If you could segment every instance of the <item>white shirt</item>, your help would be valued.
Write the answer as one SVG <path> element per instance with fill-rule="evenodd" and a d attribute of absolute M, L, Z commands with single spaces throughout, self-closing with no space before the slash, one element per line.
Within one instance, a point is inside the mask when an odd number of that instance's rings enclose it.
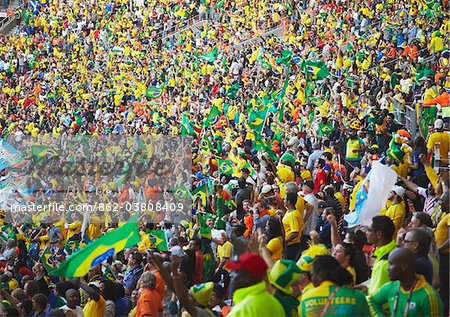
<path fill-rule="evenodd" d="M 67 305 L 65 305 L 60 308 L 60 309 L 64 311 L 67 315 L 67 316 L 74 316 L 74 315 L 78 317 L 84 317 L 84 314 L 82 308 L 80 306 L 76 306 L 76 308 L 74 309 L 69 308 Z M 67 312 L 71 312 L 70 315 L 67 314 Z"/>
<path fill-rule="evenodd" d="M 305 227 L 303 231 L 304 234 L 309 235 L 310 230 L 315 230 L 316 223 L 317 217 L 318 211 L 317 213 L 318 207 L 318 201 L 314 194 L 312 193 L 311 193 L 304 196 L 304 200 L 307 202 L 312 206 L 313 206 L 313 210 L 305 224 Z"/>

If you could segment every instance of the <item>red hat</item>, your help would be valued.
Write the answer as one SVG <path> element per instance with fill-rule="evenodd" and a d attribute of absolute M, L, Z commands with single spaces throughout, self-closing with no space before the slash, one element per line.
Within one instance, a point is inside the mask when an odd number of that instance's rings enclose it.
<path fill-rule="evenodd" d="M 262 257 L 256 254 L 252 253 L 245 253 L 240 256 L 238 261 L 228 261 L 225 268 L 236 271 L 244 270 L 256 277 L 263 278 L 265 275 L 268 269 L 267 265 Z"/>

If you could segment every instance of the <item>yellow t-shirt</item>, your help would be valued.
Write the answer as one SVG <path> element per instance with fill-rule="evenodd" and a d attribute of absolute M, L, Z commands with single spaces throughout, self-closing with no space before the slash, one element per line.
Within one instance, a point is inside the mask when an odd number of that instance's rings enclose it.
<path fill-rule="evenodd" d="M 288 246 L 291 245 L 295 244 L 300 242 L 300 237 L 303 230 L 304 225 L 303 216 L 301 215 L 300 214 L 298 210 L 289 210 L 291 211 L 287 211 L 282 220 L 286 239 L 291 233 L 295 233 L 296 232 L 300 234 L 294 239 L 287 243 Z"/>
<path fill-rule="evenodd" d="M 450 134 L 446 132 L 435 132 L 430 135 L 430 136 L 427 143 L 427 149 L 434 151 L 435 144 L 439 144 L 439 150 L 441 159 L 448 159 L 448 154 L 450 146 Z"/>
<path fill-rule="evenodd" d="M 442 245 L 448 238 L 450 222 L 450 214 L 447 214 L 440 220 L 436 228 L 435 233 L 435 237 L 436 243 L 438 247 Z M 449 248 L 445 249 L 445 253 L 449 253 Z"/>
<path fill-rule="evenodd" d="M 98 302 L 90 298 L 83 310 L 84 315 L 87 316 L 96 316 L 101 317 L 99 316 L 104 316 L 106 308 L 106 302 L 102 296 L 100 296 L 100 298 Z"/>
<path fill-rule="evenodd" d="M 356 283 L 356 273 L 355 269 L 351 266 L 347 266 L 346 269 L 352 276 L 353 283 L 352 285 L 353 287 Z"/>
<path fill-rule="evenodd" d="M 381 211 L 380 215 L 384 215 L 389 217 L 394 223 L 395 227 L 395 231 L 394 236 L 396 236 L 399 229 L 403 226 L 405 219 L 405 205 L 403 201 L 395 204 L 391 204 L 390 206 L 385 206 Z"/>
<path fill-rule="evenodd" d="M 308 170 L 306 170 L 302 172 L 300 176 L 304 181 L 312 181 L 312 176 L 310 171 Z"/>
<path fill-rule="evenodd" d="M 357 160 L 361 159 L 361 152 L 357 151 L 358 152 L 352 152 L 355 150 L 360 150 L 362 147 L 363 143 L 361 139 L 359 138 L 355 138 L 357 139 L 350 139 L 347 141 L 346 158 L 348 160 Z"/>
<path fill-rule="evenodd" d="M 273 262 L 278 262 L 276 261 L 281 260 L 283 251 L 283 243 L 281 235 L 280 237 L 277 237 L 270 240 L 267 245 L 267 249 L 271 252 Z"/>

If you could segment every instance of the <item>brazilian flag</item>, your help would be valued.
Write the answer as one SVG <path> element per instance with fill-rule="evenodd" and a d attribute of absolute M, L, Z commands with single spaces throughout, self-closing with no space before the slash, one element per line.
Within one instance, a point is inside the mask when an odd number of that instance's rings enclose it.
<path fill-rule="evenodd" d="M 145 94 L 146 97 L 150 99 L 154 99 L 159 98 L 162 96 L 165 86 L 166 85 L 161 85 L 163 86 L 155 87 L 149 86 L 146 91 Z"/>
<path fill-rule="evenodd" d="M 188 119 L 184 113 L 182 113 L 181 131 L 181 135 L 183 136 L 188 135 L 193 136 L 191 135 L 195 135 L 195 131 L 190 120 Z"/>
<path fill-rule="evenodd" d="M 149 238 L 152 245 L 160 251 L 167 251 L 169 250 L 167 241 L 167 237 L 164 230 L 151 230 L 149 233 Z"/>
<path fill-rule="evenodd" d="M 420 123 L 420 127 L 426 138 L 428 134 L 428 125 L 433 124 L 436 118 L 437 114 L 437 108 L 434 106 L 431 106 L 427 107 L 421 107 L 421 114 L 420 112 L 421 118 Z"/>
<path fill-rule="evenodd" d="M 196 199 L 200 198 L 203 205 L 206 205 L 207 202 L 206 199 L 207 192 L 206 187 L 206 183 L 204 183 L 204 184 L 198 187 L 193 191 L 191 193 L 194 203 Z"/>
<path fill-rule="evenodd" d="M 178 200 L 182 200 L 190 198 L 190 193 L 186 185 L 184 184 L 181 185 L 173 189 L 172 192 L 174 195 Z"/>
<path fill-rule="evenodd" d="M 227 201 L 223 204 L 231 211 L 233 211 L 237 209 L 237 205 L 235 201 L 232 199 Z"/>
<path fill-rule="evenodd" d="M 281 57 L 276 59 L 276 63 L 279 64 L 284 64 L 288 66 L 289 66 L 293 57 L 293 52 L 288 50 L 283 50 L 281 53 L 282 56 Z"/>
<path fill-rule="evenodd" d="M 218 161 L 219 167 L 219 173 L 225 175 L 231 175 L 233 172 L 232 162 L 229 160 L 223 160 L 219 159 Z"/>
<path fill-rule="evenodd" d="M 214 62 L 217 57 L 218 53 L 218 49 L 216 45 L 211 52 L 205 54 L 198 57 L 201 60 L 203 60 L 207 62 Z"/>
<path fill-rule="evenodd" d="M 322 136 L 327 136 L 331 134 L 334 129 L 332 125 L 330 124 L 319 124 L 318 131 L 317 130 L 317 135 Z"/>
<path fill-rule="evenodd" d="M 203 124 L 204 127 L 207 127 L 213 124 L 217 123 L 217 122 L 219 119 L 220 113 L 219 109 L 215 106 L 213 106 L 210 111 L 207 118 L 205 120 Z"/>
<path fill-rule="evenodd" d="M 107 264 L 105 269 L 104 276 L 106 278 L 112 282 L 114 282 L 116 281 L 116 277 L 109 264 Z"/>
<path fill-rule="evenodd" d="M 230 87 L 227 91 L 227 94 L 230 99 L 234 100 L 236 99 L 236 95 L 240 87 L 239 83 L 236 83 Z"/>
<path fill-rule="evenodd" d="M 323 79 L 329 76 L 330 74 L 326 65 L 324 61 L 302 61 L 301 60 L 300 65 L 301 68 L 306 70 L 312 77 L 314 79 L 318 80 Z"/>
<path fill-rule="evenodd" d="M 130 248 L 140 242 L 140 236 L 136 222 L 130 221 L 121 227 L 95 240 L 82 249 L 74 253 L 54 271 L 48 273 L 53 276 L 74 277 L 82 277 L 86 275 L 91 268 L 96 266 L 126 248 Z"/>
<path fill-rule="evenodd" d="M 208 151 L 209 150 L 213 147 L 211 142 L 207 136 L 205 134 L 200 141 L 200 146 L 202 150 Z"/>
<path fill-rule="evenodd" d="M 263 128 L 267 112 L 267 109 L 260 111 L 252 109 L 250 113 L 249 112 L 248 122 L 248 126 L 256 133 L 261 133 L 261 132 Z"/>
<path fill-rule="evenodd" d="M 54 150 L 45 145 L 32 145 L 31 149 L 32 155 L 36 162 L 39 164 L 53 157 L 56 157 L 60 155 Z"/>
<path fill-rule="evenodd" d="M 53 267 L 52 254 L 49 249 L 50 248 L 46 247 L 43 252 L 39 260 L 41 261 L 47 271 L 47 272 L 51 272 L 54 268 Z"/>

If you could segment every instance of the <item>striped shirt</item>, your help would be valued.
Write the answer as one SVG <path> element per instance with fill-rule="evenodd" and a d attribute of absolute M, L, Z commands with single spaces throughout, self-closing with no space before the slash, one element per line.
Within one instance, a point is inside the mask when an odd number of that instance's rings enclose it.
<path fill-rule="evenodd" d="M 417 275 L 418 280 L 411 295 L 407 316 L 411 317 L 428 316 L 443 316 L 443 308 L 441 300 L 436 290 L 431 285 L 426 282 L 425 278 L 421 275 Z M 386 283 L 378 293 L 370 297 L 369 301 L 378 316 L 383 316 L 383 304 L 388 303 L 390 311 L 390 315 L 396 317 L 400 317 L 404 315 L 404 311 L 407 301 L 409 295 L 409 291 L 405 291 L 401 287 L 398 298 L 397 309 L 394 316 L 393 314 L 394 304 L 396 295 L 400 281 Z"/>

